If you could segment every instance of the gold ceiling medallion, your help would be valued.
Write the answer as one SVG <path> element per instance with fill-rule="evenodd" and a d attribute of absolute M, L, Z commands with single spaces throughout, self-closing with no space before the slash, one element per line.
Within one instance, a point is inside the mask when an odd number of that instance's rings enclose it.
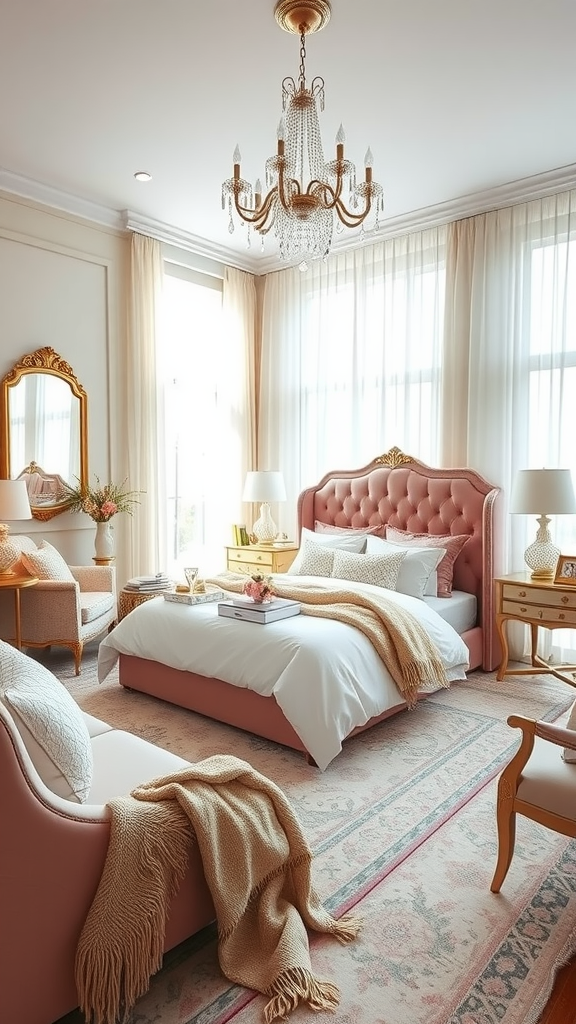
<path fill-rule="evenodd" d="M 389 451 L 381 456 L 377 457 L 374 461 L 379 464 L 387 465 L 393 468 L 408 464 L 413 463 L 414 459 L 410 456 L 405 454 L 397 447 L 392 447 Z"/>
<path fill-rule="evenodd" d="M 258 178 L 253 186 L 241 176 L 241 155 L 237 145 L 233 155 L 233 177 L 222 183 L 222 208 L 229 213 L 229 233 L 234 232 L 234 213 L 248 226 L 248 246 L 252 227 L 261 236 L 263 248 L 265 235 L 272 229 L 278 241 L 280 257 L 286 261 L 325 258 L 331 250 L 334 226 L 337 232 L 360 227 L 364 236 L 364 224 L 370 213 L 374 212 L 374 229 L 379 228 L 379 217 L 383 209 L 383 189 L 372 177 L 372 152 L 367 150 L 364 162 L 364 180 L 357 182 L 355 165 L 344 156 L 345 135 L 341 124 L 336 136 L 335 159 L 325 162 L 317 109 L 324 110 L 324 80 L 317 76 L 307 86 L 305 65 L 306 55 L 306 36 L 321 30 L 330 21 L 331 9 L 329 0 L 278 0 L 274 10 L 275 19 L 283 30 L 300 35 L 300 63 L 298 80 L 286 76 L 282 83 L 282 115 L 277 131 L 277 152 L 265 162 L 266 195 Z"/>

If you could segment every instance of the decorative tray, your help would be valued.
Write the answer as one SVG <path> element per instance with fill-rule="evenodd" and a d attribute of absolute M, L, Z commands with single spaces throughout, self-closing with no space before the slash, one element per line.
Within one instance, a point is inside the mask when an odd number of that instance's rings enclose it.
<path fill-rule="evenodd" d="M 225 596 L 223 591 L 218 588 L 211 585 L 206 585 L 206 592 L 178 592 L 174 590 L 166 591 L 162 592 L 162 595 L 166 601 L 190 605 L 194 605 L 222 600 Z"/>

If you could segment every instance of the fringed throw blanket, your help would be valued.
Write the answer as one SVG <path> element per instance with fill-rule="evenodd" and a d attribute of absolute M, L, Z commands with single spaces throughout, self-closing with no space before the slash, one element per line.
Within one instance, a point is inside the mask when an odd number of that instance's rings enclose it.
<path fill-rule="evenodd" d="M 277 596 L 299 601 L 304 614 L 336 619 L 356 627 L 366 635 L 392 676 L 408 707 L 415 707 L 418 693 L 422 686 L 432 680 L 442 687 L 449 687 L 445 669 L 438 652 L 427 632 L 415 616 L 384 596 L 369 595 L 351 590 L 332 590 L 309 584 L 283 584 L 276 577 L 273 588 Z M 224 572 L 208 581 L 231 593 L 242 593 L 246 578 L 244 574 Z"/>
<path fill-rule="evenodd" d="M 245 762 L 229 755 L 217 755 L 135 789 L 129 797 L 110 800 L 111 830 L 108 854 L 100 883 L 79 941 L 76 959 L 76 979 L 80 1006 L 89 1022 L 114 1024 L 148 988 L 150 976 L 161 967 L 167 908 L 186 870 L 190 843 L 197 841 L 217 917 L 219 963 L 226 978 L 270 997 L 265 1009 L 265 1022 L 286 1017 L 301 1001 L 314 1010 L 333 1010 L 339 1003 L 339 990 L 333 983 L 316 979 L 311 968 L 306 928 L 333 935 L 343 943 L 355 938 L 360 922 L 347 916 L 335 921 L 323 908 L 311 884 L 311 852 L 290 803 L 279 788 Z"/>

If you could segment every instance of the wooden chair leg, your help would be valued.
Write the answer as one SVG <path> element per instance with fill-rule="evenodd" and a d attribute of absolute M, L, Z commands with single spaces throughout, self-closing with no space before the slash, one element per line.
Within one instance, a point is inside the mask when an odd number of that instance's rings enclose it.
<path fill-rule="evenodd" d="M 514 852 L 516 816 L 514 810 L 514 802 L 510 793 L 502 792 L 502 789 L 508 789 L 506 785 L 502 786 L 502 779 L 498 794 L 497 819 L 498 847 L 498 858 L 492 882 L 490 887 L 492 892 L 498 893 L 508 872 Z"/>

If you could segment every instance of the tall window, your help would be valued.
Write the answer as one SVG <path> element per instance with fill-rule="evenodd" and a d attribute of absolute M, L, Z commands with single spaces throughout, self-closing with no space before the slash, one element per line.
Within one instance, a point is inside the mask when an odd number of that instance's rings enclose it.
<path fill-rule="evenodd" d="M 181 577 L 184 565 L 198 566 L 203 574 L 222 569 L 222 545 L 229 532 L 229 514 L 222 499 L 222 481 L 218 478 L 221 452 L 229 442 L 227 431 L 228 418 L 221 409 L 220 390 L 226 378 L 226 366 L 222 356 L 222 281 L 187 271 L 167 263 L 165 269 L 162 322 L 158 361 L 162 382 L 163 406 L 163 438 L 161 446 L 166 502 L 166 531 L 167 571 Z"/>
<path fill-rule="evenodd" d="M 299 491 L 333 469 L 365 464 L 394 445 L 433 464 L 438 460 L 445 288 L 446 230 L 442 226 L 316 262 L 305 277 L 294 269 L 271 275 L 266 279 L 263 322 L 259 459 L 263 465 L 282 468 L 294 504 Z"/>

